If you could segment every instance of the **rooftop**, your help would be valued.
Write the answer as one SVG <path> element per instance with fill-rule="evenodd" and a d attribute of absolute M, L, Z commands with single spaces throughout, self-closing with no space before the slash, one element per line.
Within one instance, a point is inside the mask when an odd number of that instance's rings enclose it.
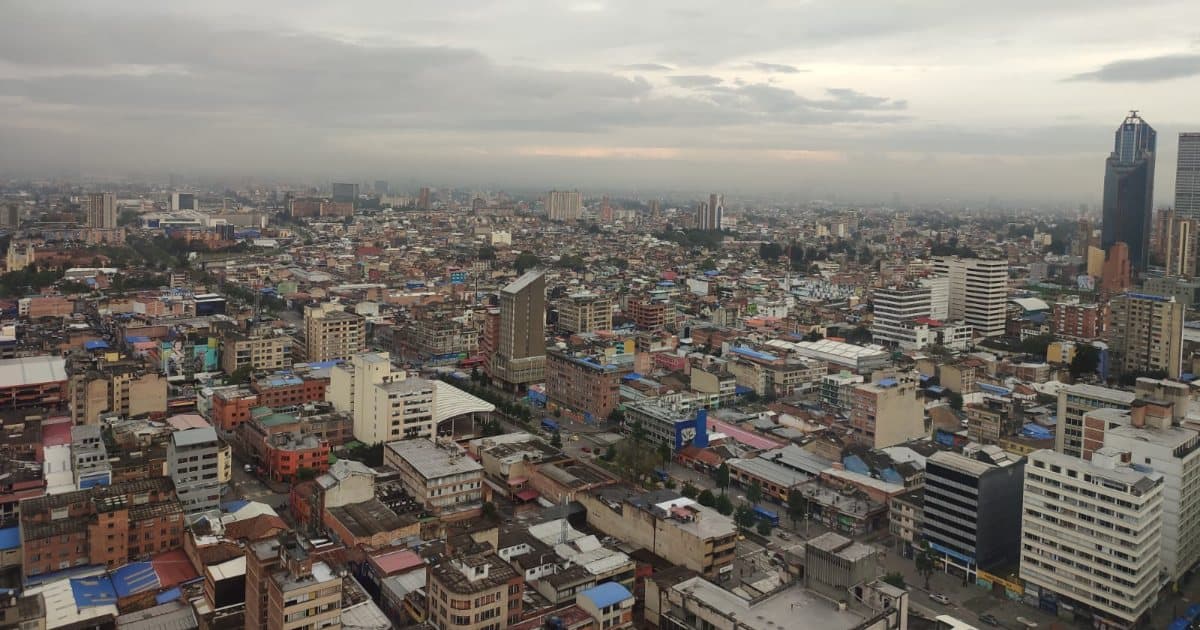
<path fill-rule="evenodd" d="M 47 355 L 0 360 L 0 387 L 10 387 L 39 384 L 67 380 L 66 362 L 64 358 Z"/>
<path fill-rule="evenodd" d="M 388 443 L 387 447 L 418 473 L 428 480 L 449 476 L 482 471 L 482 466 L 468 455 L 462 448 L 452 443 L 437 444 L 427 439 L 415 439 Z"/>
<path fill-rule="evenodd" d="M 396 531 L 414 524 L 417 520 L 409 515 L 402 516 L 397 514 L 376 498 L 371 498 L 366 501 L 328 509 L 330 515 L 345 526 L 355 537 L 370 537 L 377 534 Z"/>

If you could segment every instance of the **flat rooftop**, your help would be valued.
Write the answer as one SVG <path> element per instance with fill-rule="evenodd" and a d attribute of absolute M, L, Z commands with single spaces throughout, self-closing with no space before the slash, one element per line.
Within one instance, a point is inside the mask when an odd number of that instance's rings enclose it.
<path fill-rule="evenodd" d="M 833 630 L 857 628 L 865 621 L 865 617 L 852 610 L 840 611 L 826 600 L 809 592 L 798 586 L 790 588 L 752 604 L 747 600 L 701 578 L 697 577 L 677 584 L 674 590 L 688 594 L 692 599 L 691 605 L 698 603 L 727 618 L 733 617 L 739 622 L 760 630 L 788 630 L 800 627 Z M 804 619 L 798 626 L 798 619 Z"/>
<path fill-rule="evenodd" d="M 482 473 L 482 466 L 467 455 L 465 450 L 453 443 L 437 444 L 427 439 L 415 439 L 388 443 L 386 447 L 426 479 L 435 479 L 448 476 L 477 472 Z"/>

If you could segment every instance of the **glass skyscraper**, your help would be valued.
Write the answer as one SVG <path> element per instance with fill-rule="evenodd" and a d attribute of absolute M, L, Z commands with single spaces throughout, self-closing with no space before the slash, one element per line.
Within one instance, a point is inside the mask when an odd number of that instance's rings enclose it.
<path fill-rule="evenodd" d="M 1147 266 L 1153 209 L 1153 192 L 1156 139 L 1156 131 L 1140 117 L 1136 111 L 1132 111 L 1116 131 L 1114 149 L 1106 161 L 1103 201 L 1103 217 L 1101 245 L 1105 251 L 1116 242 L 1125 242 L 1128 246 L 1131 265 L 1135 270 L 1144 270 Z"/>
<path fill-rule="evenodd" d="M 1193 219 L 1200 219 L 1200 132 L 1179 133 L 1179 141 L 1175 191 L 1175 209 L 1178 214 Z"/>

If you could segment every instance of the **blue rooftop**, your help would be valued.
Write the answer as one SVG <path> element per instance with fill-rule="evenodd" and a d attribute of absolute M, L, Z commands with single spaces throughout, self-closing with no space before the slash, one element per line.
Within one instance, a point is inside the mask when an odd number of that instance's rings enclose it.
<path fill-rule="evenodd" d="M 615 605 L 632 597 L 632 593 L 619 583 L 609 582 L 591 588 L 581 592 L 580 595 L 584 596 L 591 600 L 597 608 L 602 609 L 609 606 Z"/>
<path fill-rule="evenodd" d="M 889 467 L 880 471 L 880 476 L 883 481 L 890 483 L 903 485 L 904 481 L 903 477 L 894 469 Z"/>
<path fill-rule="evenodd" d="M 731 348 L 734 353 L 752 358 L 770 362 L 778 360 L 776 356 L 766 353 L 757 351 L 747 347 L 741 346 Z"/>
<path fill-rule="evenodd" d="M 110 348 L 109 344 L 103 340 L 88 340 L 84 345 L 86 350 L 106 349 Z"/>
<path fill-rule="evenodd" d="M 94 576 L 94 577 L 70 579 L 70 583 L 76 606 L 80 608 L 115 605 L 117 601 L 117 596 L 111 581 L 107 576 Z"/>
<path fill-rule="evenodd" d="M 870 469 L 864 461 L 858 455 L 848 455 L 843 458 L 843 464 L 846 470 L 857 473 L 866 475 L 870 475 Z"/>
<path fill-rule="evenodd" d="M 15 526 L 4 529 L 0 529 L 0 550 L 16 549 L 20 547 L 20 538 L 19 527 Z"/>
<path fill-rule="evenodd" d="M 241 500 L 233 501 L 221 504 L 221 507 L 224 511 L 232 513 L 237 511 L 249 503 L 249 501 Z"/>
<path fill-rule="evenodd" d="M 1012 389 L 1007 388 L 986 383 L 976 383 L 977 387 L 981 390 L 987 393 L 990 393 L 1002 396 L 1007 396 L 1012 394 Z"/>
<path fill-rule="evenodd" d="M 893 378 L 885 378 L 880 380 L 877 384 L 879 387 L 886 388 L 895 387 L 898 383 L 897 379 Z"/>
<path fill-rule="evenodd" d="M 129 343 L 137 343 L 149 341 L 149 337 L 145 336 L 127 336 L 125 340 Z"/>
<path fill-rule="evenodd" d="M 180 588 L 176 587 L 158 594 L 156 597 L 156 604 L 162 604 L 180 599 L 182 594 Z"/>
<path fill-rule="evenodd" d="M 112 571 L 111 576 L 114 589 L 118 597 L 122 598 L 149 590 L 158 590 L 160 583 L 156 572 L 151 562 L 139 562 L 125 565 Z"/>

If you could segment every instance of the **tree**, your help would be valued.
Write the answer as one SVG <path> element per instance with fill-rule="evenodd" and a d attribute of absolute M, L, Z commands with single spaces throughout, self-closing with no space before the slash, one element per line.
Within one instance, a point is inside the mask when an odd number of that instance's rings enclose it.
<path fill-rule="evenodd" d="M 733 513 L 734 509 L 732 502 L 726 494 L 720 494 L 715 501 L 715 507 L 720 514 L 727 516 Z"/>
<path fill-rule="evenodd" d="M 961 410 L 963 405 L 963 396 L 956 392 L 951 391 L 948 395 L 948 403 L 951 408 L 957 411 Z"/>
<path fill-rule="evenodd" d="M 495 260 L 496 256 L 496 249 L 489 245 L 483 245 L 478 248 L 477 255 L 478 259 L 486 261 Z"/>
<path fill-rule="evenodd" d="M 701 505 L 707 507 L 714 507 L 717 503 L 717 499 L 710 490 L 704 488 L 696 497 L 697 502 Z"/>
<path fill-rule="evenodd" d="M 752 506 L 758 503 L 762 500 L 763 496 L 762 488 L 758 480 L 754 480 L 747 490 L 746 495 L 748 501 Z"/>
<path fill-rule="evenodd" d="M 1100 357 L 1099 351 L 1095 346 L 1089 345 L 1081 345 L 1076 347 L 1076 352 L 1070 363 L 1069 370 L 1073 379 L 1077 379 L 1082 375 L 1095 373 L 1099 367 Z"/>
<path fill-rule="evenodd" d="M 748 528 L 754 525 L 757 518 L 755 513 L 748 503 L 742 502 L 737 507 L 734 514 L 734 520 L 737 525 L 744 528 Z"/>
<path fill-rule="evenodd" d="M 485 422 L 482 427 L 482 433 L 483 437 L 490 437 L 500 435 L 504 433 L 503 429 L 498 420 L 493 419 Z"/>
<path fill-rule="evenodd" d="M 932 550 L 928 541 L 922 541 L 920 548 L 916 556 L 915 561 L 917 571 L 924 579 L 925 590 L 929 589 L 930 578 L 934 571 L 936 558 L 934 551 Z"/>
<path fill-rule="evenodd" d="M 723 497 L 730 483 L 730 472 L 726 464 L 722 463 L 715 473 L 715 482 L 718 488 L 720 488 Z"/>
<path fill-rule="evenodd" d="M 670 446 L 666 444 L 663 444 L 658 447 L 657 452 L 659 458 L 664 467 L 670 464 L 672 457 L 672 450 Z"/>
<path fill-rule="evenodd" d="M 808 508 L 808 501 L 806 496 L 798 489 L 794 489 L 789 492 L 787 500 L 787 509 L 794 526 L 797 520 L 804 518 L 807 514 Z"/>
<path fill-rule="evenodd" d="M 761 259 L 768 262 L 772 262 L 778 259 L 783 253 L 783 246 L 777 243 L 764 243 L 759 245 L 759 255 Z"/>
<path fill-rule="evenodd" d="M 624 422 L 625 416 L 624 411 L 619 408 L 614 408 L 610 413 L 608 417 L 609 422 L 620 424 Z"/>
<path fill-rule="evenodd" d="M 238 368 L 228 376 L 227 381 L 228 383 L 238 385 L 248 383 L 253 371 L 252 365 L 247 364 Z"/>
<path fill-rule="evenodd" d="M 769 536 L 772 530 L 772 527 L 770 522 L 766 520 L 759 520 L 756 527 L 757 533 L 763 536 Z"/>
<path fill-rule="evenodd" d="M 698 495 L 699 491 L 692 483 L 688 482 L 684 484 L 681 490 L 681 494 L 685 497 L 692 499 L 696 499 Z"/>
<path fill-rule="evenodd" d="M 532 251 L 524 250 L 519 254 L 514 262 L 515 269 L 518 274 L 522 274 L 526 271 L 535 267 L 540 264 L 540 260 Z"/>
<path fill-rule="evenodd" d="M 668 477 L 664 483 L 665 488 L 674 490 L 677 486 L 677 482 L 672 478 Z"/>
<path fill-rule="evenodd" d="M 880 579 L 886 583 L 902 589 L 906 588 L 906 583 L 902 574 L 898 572 L 890 572 Z"/>
<path fill-rule="evenodd" d="M 296 476 L 299 481 L 306 481 L 315 478 L 317 474 L 317 470 L 307 467 L 300 467 L 297 471 Z"/>
<path fill-rule="evenodd" d="M 494 520 L 498 515 L 498 510 L 494 502 L 488 501 L 482 504 L 482 515 L 489 520 Z"/>

